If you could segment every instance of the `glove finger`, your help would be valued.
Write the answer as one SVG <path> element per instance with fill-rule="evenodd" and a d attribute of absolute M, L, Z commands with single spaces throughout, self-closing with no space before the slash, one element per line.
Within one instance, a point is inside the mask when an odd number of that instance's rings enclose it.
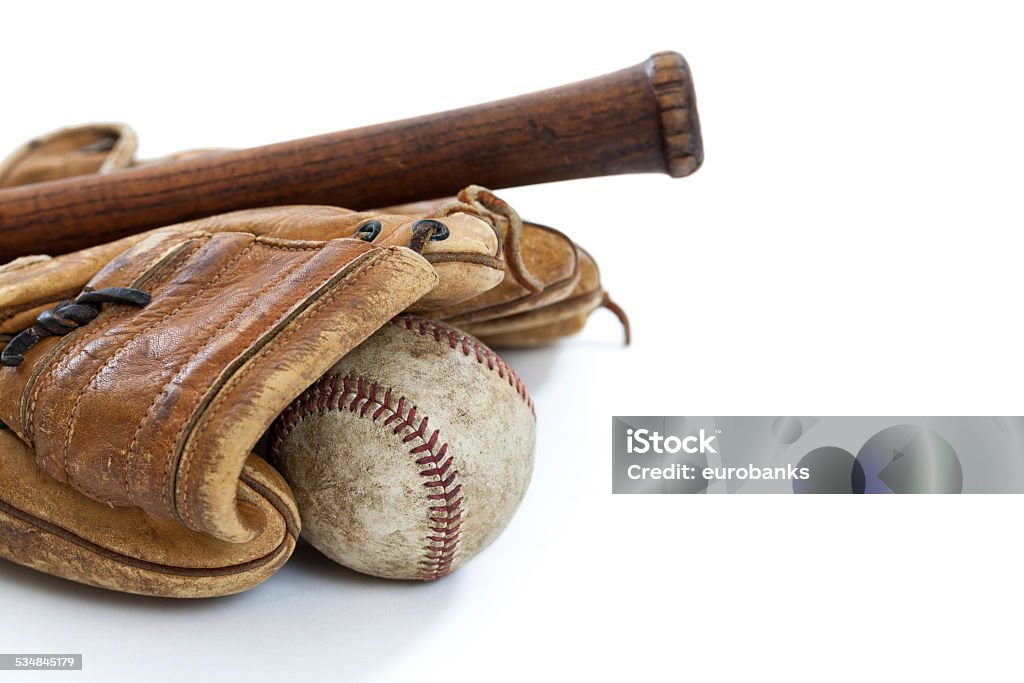
<path fill-rule="evenodd" d="M 570 296 L 578 283 L 580 276 L 579 261 L 576 247 L 568 237 L 553 228 L 535 223 L 524 223 L 521 238 L 522 259 L 526 267 L 541 283 L 540 291 L 532 292 L 507 272 L 499 285 L 473 298 L 453 306 L 434 307 L 424 306 L 422 300 L 411 309 L 430 317 L 464 327 L 483 321 L 499 319 L 553 304 Z"/>
<path fill-rule="evenodd" d="M 138 144 L 137 136 L 129 126 L 119 123 L 95 123 L 59 129 L 30 140 L 15 150 L 0 162 L 0 187 L 10 187 L 95 173 L 105 173 L 132 165 Z"/>
<path fill-rule="evenodd" d="M 29 140 L 0 161 L 0 187 L 11 187 L 97 173 L 107 173 L 114 170 L 140 166 L 150 166 L 228 151 L 217 148 L 185 150 L 159 158 L 139 160 L 134 157 L 138 146 L 138 137 L 131 127 L 122 123 L 92 123 L 62 128 Z"/>
<path fill-rule="evenodd" d="M 163 597 L 210 597 L 236 593 L 260 584 L 278 570 L 292 554 L 299 531 L 299 517 L 292 492 L 277 472 L 256 456 L 249 456 L 240 480 L 239 503 L 259 533 L 247 543 L 229 543 L 169 521 L 156 519 L 136 508 L 114 507 L 91 499 L 46 474 L 35 464 L 33 451 L 9 431 L 0 431 L 0 556 L 24 566 L 81 583 L 124 592 Z"/>
<path fill-rule="evenodd" d="M 465 325 L 467 331 L 493 346 L 506 348 L 533 347 L 548 344 L 581 331 L 592 313 L 602 307 L 610 309 L 621 321 L 625 330 L 626 343 L 630 343 L 630 328 L 628 319 L 622 309 L 612 301 L 602 287 L 598 267 L 592 256 L 578 245 L 579 279 L 571 294 L 566 298 L 516 314 Z"/>

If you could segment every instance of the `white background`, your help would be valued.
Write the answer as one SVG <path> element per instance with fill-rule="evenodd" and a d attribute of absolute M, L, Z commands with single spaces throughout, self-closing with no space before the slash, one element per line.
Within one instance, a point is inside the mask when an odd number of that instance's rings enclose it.
<path fill-rule="evenodd" d="M 0 652 L 83 652 L 87 668 L 75 680 L 249 680 L 295 680 L 546 680 L 558 677 L 639 680 L 854 680 L 1019 679 L 1020 616 L 1023 610 L 1020 497 L 611 496 L 609 418 L 613 414 L 1021 414 L 1021 271 L 1024 45 L 1012 3 L 624 3 L 568 7 L 553 3 L 323 3 L 292 2 L 271 5 L 178 2 L 160 9 L 141 3 L 8 3 L 0 13 L 1 149 L 60 125 L 97 120 L 127 120 L 141 133 L 144 157 L 199 146 L 250 146 L 467 105 L 606 73 L 670 48 L 686 54 L 695 76 L 707 154 L 703 169 L 691 178 L 617 177 L 503 191 L 525 217 L 563 228 L 598 257 L 607 287 L 633 317 L 635 345 L 623 349 L 613 316 L 600 311 L 583 334 L 544 351 L 506 354 L 536 398 L 540 422 L 535 480 L 517 518 L 495 544 L 461 571 L 431 586 L 368 579 L 336 567 L 305 546 L 269 583 L 238 597 L 198 602 L 145 599 L 89 589 L 0 562 Z"/>

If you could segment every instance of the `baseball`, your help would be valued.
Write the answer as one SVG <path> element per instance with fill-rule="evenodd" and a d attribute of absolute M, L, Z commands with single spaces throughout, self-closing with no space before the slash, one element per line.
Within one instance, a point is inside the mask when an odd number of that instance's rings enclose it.
<path fill-rule="evenodd" d="M 278 417 L 271 438 L 271 457 L 295 492 L 303 522 L 303 536 L 317 549 L 344 566 L 374 576 L 397 579 L 435 580 L 458 568 L 492 542 L 508 524 L 526 492 L 532 471 L 535 440 L 535 417 L 532 402 L 521 380 L 494 352 L 474 338 L 442 324 L 411 315 L 398 316 L 347 355 Z"/>

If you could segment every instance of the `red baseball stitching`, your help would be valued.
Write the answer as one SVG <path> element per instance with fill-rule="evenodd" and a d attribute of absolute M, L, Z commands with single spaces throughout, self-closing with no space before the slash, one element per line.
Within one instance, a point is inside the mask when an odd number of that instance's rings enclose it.
<path fill-rule="evenodd" d="M 418 419 L 417 410 L 405 397 L 395 397 L 390 388 L 378 399 L 379 385 L 360 377 L 340 377 L 335 375 L 322 378 L 294 401 L 276 421 L 271 453 L 276 457 L 284 440 L 304 418 L 330 411 L 345 411 L 376 422 L 387 413 L 383 425 L 394 426 L 392 433 L 396 435 L 406 432 L 401 438 L 402 443 L 421 442 L 410 449 L 409 454 L 419 456 L 414 462 L 422 468 L 419 475 L 430 478 L 422 485 L 427 488 L 431 525 L 420 564 L 422 580 L 429 581 L 438 579 L 451 571 L 459 540 L 462 515 L 462 487 L 458 480 L 458 471 L 453 465 L 453 456 L 447 456 L 448 443 L 440 441 L 440 430 L 429 431 L 429 418 Z"/>
<path fill-rule="evenodd" d="M 499 377 L 506 378 L 509 384 L 522 398 L 535 416 L 534 404 L 524 384 L 515 371 L 509 366 L 494 352 L 475 338 L 431 320 L 408 314 L 402 314 L 390 320 L 390 324 L 400 326 L 424 336 L 431 335 L 438 343 L 445 339 L 452 350 L 461 350 L 466 357 L 475 356 L 478 363 L 487 365 L 489 370 L 496 370 Z"/>
<path fill-rule="evenodd" d="M 429 418 L 423 417 L 417 425 L 417 409 L 404 396 L 395 398 L 391 388 L 387 388 L 382 399 L 378 399 L 379 384 L 360 377 L 325 376 L 308 389 L 279 416 L 274 426 L 271 450 L 275 460 L 284 440 L 303 419 L 330 411 L 347 411 L 376 422 L 386 413 L 390 413 L 383 423 L 386 427 L 394 424 L 393 434 L 398 435 L 405 430 L 409 430 L 402 438 L 403 443 L 421 441 L 408 452 L 418 457 L 414 462 L 421 467 L 420 475 L 431 479 L 423 484 L 427 489 L 431 524 L 420 566 L 422 580 L 431 581 L 450 573 L 458 545 L 463 512 L 462 488 L 452 457 L 447 455 L 448 443 L 440 441 L 440 430 L 429 431 Z M 432 338 L 439 342 L 446 341 L 451 349 L 460 351 L 506 380 L 535 415 L 534 404 L 522 380 L 497 354 L 474 338 L 430 320 L 409 314 L 400 314 L 389 323 Z M 372 405 L 378 407 L 370 413 Z"/>

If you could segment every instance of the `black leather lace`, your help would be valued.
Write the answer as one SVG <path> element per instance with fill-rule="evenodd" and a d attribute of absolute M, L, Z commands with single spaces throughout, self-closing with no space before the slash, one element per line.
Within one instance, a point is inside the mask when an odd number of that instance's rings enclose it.
<path fill-rule="evenodd" d="M 0 354 L 0 362 L 3 366 L 16 367 L 23 362 L 25 353 L 41 340 L 51 336 L 63 336 L 92 321 L 100 312 L 103 303 L 118 304 L 142 307 L 150 303 L 150 294 L 139 290 L 125 287 L 113 287 L 104 289 L 85 291 L 73 300 L 63 302 L 39 315 L 35 324 L 19 333 L 9 341 Z"/>

